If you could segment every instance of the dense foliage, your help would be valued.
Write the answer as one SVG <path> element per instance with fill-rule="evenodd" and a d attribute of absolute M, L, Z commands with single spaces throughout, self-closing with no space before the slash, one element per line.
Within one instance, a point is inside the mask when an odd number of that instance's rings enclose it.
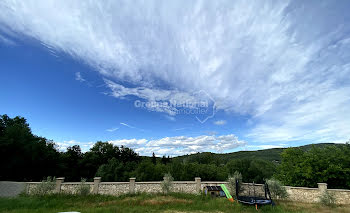
<path fill-rule="evenodd" d="M 58 170 L 57 161 L 60 157 L 60 153 L 56 149 L 54 143 L 44 138 L 33 135 L 25 119 L 21 117 L 10 118 L 6 115 L 2 115 L 0 118 L 0 173 L 0 180 L 43 180 L 43 177 L 56 175 Z"/>
<path fill-rule="evenodd" d="M 83 178 L 93 178 L 100 166 L 107 163 L 114 158 L 123 163 L 133 164 L 136 169 L 136 164 L 140 162 L 140 157 L 131 149 L 124 147 L 117 147 L 108 143 L 98 142 L 91 148 L 89 152 L 83 153 L 78 145 L 68 147 L 66 152 L 61 152 L 57 150 L 57 146 L 51 141 L 44 138 L 33 135 L 29 126 L 25 118 L 20 117 L 11 118 L 4 114 L 0 118 L 0 162 L 0 180 L 35 181 L 40 181 L 49 176 L 66 177 L 66 181 L 79 181 Z"/>
<path fill-rule="evenodd" d="M 330 188 L 350 188 L 350 145 L 349 143 L 340 146 L 330 145 L 323 147 L 318 147 L 314 146 L 310 149 L 306 151 L 299 148 L 287 148 L 282 154 L 282 162 L 278 169 L 276 176 L 277 178 L 287 185 L 298 186 L 317 187 L 317 183 L 327 183 Z"/>
<path fill-rule="evenodd" d="M 64 152 L 59 151 L 54 142 L 32 134 L 29 125 L 23 117 L 11 118 L 4 114 L 0 118 L 0 172 L 0 180 L 35 181 L 40 181 L 49 176 L 56 177 L 65 177 L 67 181 L 80 181 L 82 177 L 90 181 L 96 176 L 101 176 L 103 181 L 127 181 L 131 177 L 136 177 L 138 181 L 162 181 L 165 174 L 170 173 L 175 180 L 192 180 L 196 177 L 201 177 L 203 181 L 225 180 L 237 171 L 241 174 L 244 182 L 263 183 L 265 179 L 275 176 L 286 185 L 315 187 L 318 182 L 326 182 L 332 188 L 350 188 L 350 145 L 344 145 L 340 146 L 324 145 L 316 147 L 306 146 L 301 148 L 275 149 L 252 152 L 241 152 L 225 154 L 200 153 L 172 158 L 166 157 L 159 158 L 154 155 L 150 157 L 141 157 L 130 148 L 115 146 L 107 142 L 97 142 L 88 152 L 82 152 L 78 145 L 71 146 Z M 282 152 L 281 157 L 278 155 Z"/>

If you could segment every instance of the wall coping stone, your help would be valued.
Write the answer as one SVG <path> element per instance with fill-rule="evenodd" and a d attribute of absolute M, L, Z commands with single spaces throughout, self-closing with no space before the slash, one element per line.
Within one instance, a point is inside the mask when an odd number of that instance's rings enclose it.
<path fill-rule="evenodd" d="M 326 190 L 331 191 L 344 192 L 350 192 L 350 190 L 348 189 L 328 189 Z"/>
<path fill-rule="evenodd" d="M 82 183 L 80 182 L 65 182 L 61 183 L 61 185 L 77 185 Z M 95 183 L 91 182 L 85 182 L 84 184 L 92 185 Z"/>
<path fill-rule="evenodd" d="M 221 181 L 223 182 L 217 181 L 201 181 L 202 185 L 203 183 L 206 184 L 227 184 L 228 182 Z"/>
<path fill-rule="evenodd" d="M 128 184 L 131 182 L 100 182 L 100 185 L 103 184 L 101 185 L 106 184 L 106 185 L 113 184 L 111 185 L 116 184 Z"/>
<path fill-rule="evenodd" d="M 284 186 L 285 188 L 290 189 L 295 189 L 310 190 L 318 190 L 316 191 L 320 190 L 318 188 L 314 188 L 302 187 L 286 186 Z"/>

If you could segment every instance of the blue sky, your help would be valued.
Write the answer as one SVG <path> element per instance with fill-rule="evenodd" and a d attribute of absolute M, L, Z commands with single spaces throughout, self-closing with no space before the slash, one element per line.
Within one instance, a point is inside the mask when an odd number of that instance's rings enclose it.
<path fill-rule="evenodd" d="M 219 153 L 328 142 L 344 143 L 350 139 L 350 28 L 350 1 L 253 1 L 248 4 L 244 1 L 177 1 L 173 2 L 151 1 L 140 2 L 116 1 L 96 1 L 92 2 L 72 1 L 21 1 L 5 0 L 0 5 L 0 114 L 19 115 L 26 117 L 35 134 L 54 140 L 62 150 L 77 143 L 86 151 L 95 142 L 100 140 L 131 147 L 142 155 L 179 155 L 207 151 Z"/>

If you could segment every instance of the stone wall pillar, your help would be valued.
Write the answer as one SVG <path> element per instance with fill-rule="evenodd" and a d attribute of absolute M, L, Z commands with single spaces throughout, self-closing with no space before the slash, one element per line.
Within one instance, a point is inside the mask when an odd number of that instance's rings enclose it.
<path fill-rule="evenodd" d="M 317 183 L 318 185 L 318 189 L 320 193 L 322 193 L 327 190 L 327 183 Z"/>
<path fill-rule="evenodd" d="M 129 178 L 129 191 L 131 194 L 135 193 L 135 184 L 136 178 Z"/>
<path fill-rule="evenodd" d="M 65 178 L 63 177 L 58 177 L 60 178 L 56 178 L 56 182 L 55 193 L 60 193 L 61 189 L 61 185 L 64 181 Z"/>
<path fill-rule="evenodd" d="M 101 177 L 95 177 L 94 180 L 93 190 L 93 194 L 98 194 L 99 186 L 99 185 L 101 181 Z"/>
<path fill-rule="evenodd" d="M 201 178 L 199 177 L 195 177 L 196 188 L 196 192 L 201 192 Z"/>

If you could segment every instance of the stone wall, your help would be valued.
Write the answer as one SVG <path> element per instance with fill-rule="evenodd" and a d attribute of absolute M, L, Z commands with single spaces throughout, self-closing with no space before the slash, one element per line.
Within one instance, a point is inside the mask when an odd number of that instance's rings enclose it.
<path fill-rule="evenodd" d="M 296 187 L 292 187 L 286 186 L 286 190 L 288 194 L 288 200 L 297 201 L 301 201 L 307 203 L 317 203 L 321 194 L 320 190 L 317 188 Z"/>
<path fill-rule="evenodd" d="M 130 178 L 130 182 L 101 182 L 101 178 L 96 177 L 93 182 L 89 182 L 85 183 L 90 187 L 90 193 L 109 195 L 119 195 L 131 193 L 158 193 L 162 192 L 161 183 L 160 181 L 150 182 L 136 182 L 136 178 Z M 327 189 L 327 184 L 323 183 L 319 183 L 317 188 L 295 187 L 285 186 L 288 194 L 288 200 L 309 203 L 317 203 L 322 193 L 326 190 L 334 195 L 338 204 L 350 204 L 350 190 L 334 189 Z M 221 184 L 227 184 L 227 182 L 221 181 L 210 181 L 202 182 L 200 178 L 195 178 L 195 181 L 173 181 L 173 192 L 179 192 L 196 194 L 201 193 L 206 186 L 218 186 Z M 52 192 L 76 194 L 80 186 L 80 182 L 64 182 L 64 178 L 57 178 L 55 190 Z M 264 185 L 260 184 L 242 183 L 242 190 L 239 194 L 248 195 L 264 196 Z M 30 194 L 34 187 L 35 187 L 41 182 L 28 182 L 26 186 L 26 191 Z"/>
<path fill-rule="evenodd" d="M 99 185 L 97 193 L 99 194 L 110 195 L 119 195 L 126 194 L 130 192 L 130 183 L 128 182 L 101 182 Z"/>
<path fill-rule="evenodd" d="M 26 186 L 25 192 L 28 194 L 32 194 L 34 189 L 36 188 L 39 183 L 40 185 L 40 182 L 28 182 L 27 181 Z"/>
<path fill-rule="evenodd" d="M 336 202 L 339 204 L 350 204 L 350 190 L 334 189 L 328 189 L 328 192 L 333 193 L 336 199 Z"/>
<path fill-rule="evenodd" d="M 79 182 L 65 182 L 67 183 L 62 183 L 60 188 L 60 192 L 62 193 L 69 194 L 77 194 L 79 191 L 80 186 L 81 188 L 81 183 Z M 93 187 L 93 183 L 89 182 L 84 183 L 89 187 L 90 191 L 90 193 L 92 193 Z"/>
<path fill-rule="evenodd" d="M 199 190 L 196 189 L 197 185 L 195 181 L 192 182 L 188 181 L 189 182 L 183 181 L 176 181 L 178 182 L 174 182 L 173 187 L 173 191 L 176 192 L 191 193 L 195 194 L 198 193 Z"/>

